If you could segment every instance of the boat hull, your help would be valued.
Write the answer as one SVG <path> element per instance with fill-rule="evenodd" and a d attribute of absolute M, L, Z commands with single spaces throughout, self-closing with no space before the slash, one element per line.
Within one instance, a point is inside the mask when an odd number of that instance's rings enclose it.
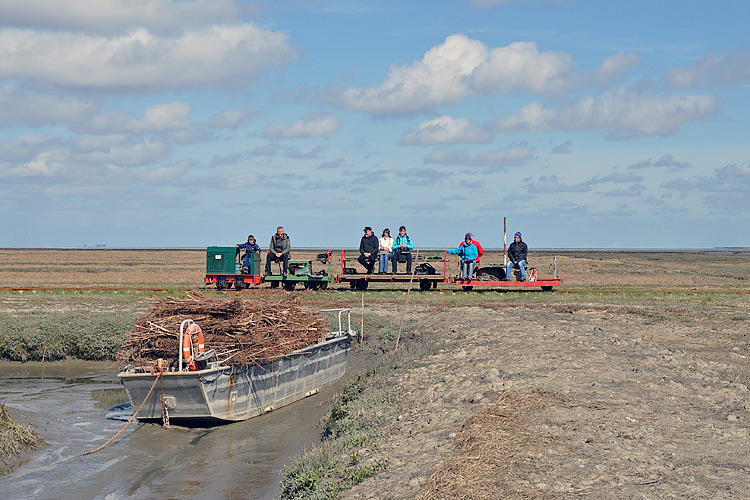
<path fill-rule="evenodd" d="M 141 421 L 162 421 L 162 401 L 171 423 L 189 425 L 211 425 L 244 420 L 263 414 L 311 395 L 339 380 L 345 372 L 352 336 L 347 335 L 331 339 L 292 353 L 287 356 L 257 365 L 247 365 L 239 367 L 215 366 L 199 371 L 163 372 L 163 380 L 157 383 L 150 395 L 148 393 L 154 383 L 156 375 L 151 373 L 138 373 L 138 369 L 125 370 L 118 375 L 127 392 L 134 411 L 146 399 L 137 417 Z"/>

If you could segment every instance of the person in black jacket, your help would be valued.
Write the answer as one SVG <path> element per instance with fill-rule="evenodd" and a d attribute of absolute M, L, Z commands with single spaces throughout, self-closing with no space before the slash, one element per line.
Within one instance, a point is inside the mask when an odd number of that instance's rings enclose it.
<path fill-rule="evenodd" d="M 522 241 L 521 232 L 516 232 L 514 236 L 514 241 L 508 248 L 507 254 L 509 260 L 506 267 L 506 276 L 504 281 L 510 281 L 512 270 L 515 267 L 519 268 L 521 273 L 521 281 L 526 281 L 526 273 L 525 269 L 527 261 L 528 246 Z"/>
<path fill-rule="evenodd" d="M 371 227 L 368 226 L 364 228 L 364 235 L 361 240 L 359 248 L 360 254 L 357 260 L 362 266 L 366 268 L 368 274 L 373 274 L 376 261 L 377 263 L 379 248 L 379 239 L 374 235 Z"/>

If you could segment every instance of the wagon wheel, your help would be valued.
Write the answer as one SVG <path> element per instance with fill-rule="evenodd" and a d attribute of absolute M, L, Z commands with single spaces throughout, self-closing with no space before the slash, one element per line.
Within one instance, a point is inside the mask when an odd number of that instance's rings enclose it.
<path fill-rule="evenodd" d="M 324 290 L 327 289 L 328 285 L 328 281 L 321 281 L 318 285 L 320 290 Z"/>
<path fill-rule="evenodd" d="M 469 291 L 473 290 L 473 286 L 462 286 L 463 290 L 465 291 Z"/>
<path fill-rule="evenodd" d="M 429 280 L 424 279 L 419 281 L 420 289 L 422 291 L 427 291 L 431 288 L 432 284 Z"/>
<path fill-rule="evenodd" d="M 278 288 L 279 286 L 279 282 L 277 281 L 271 281 L 270 284 L 271 288 Z"/>
<path fill-rule="evenodd" d="M 292 281 L 284 281 L 283 284 L 283 288 L 288 291 L 292 291 L 295 288 L 296 282 Z"/>
<path fill-rule="evenodd" d="M 221 290 L 225 288 L 226 286 L 226 281 L 225 277 L 221 276 L 217 278 L 216 284 L 216 288 L 217 290 Z"/>
<path fill-rule="evenodd" d="M 551 286 L 542 286 L 541 289 L 543 291 L 552 291 L 553 287 Z"/>

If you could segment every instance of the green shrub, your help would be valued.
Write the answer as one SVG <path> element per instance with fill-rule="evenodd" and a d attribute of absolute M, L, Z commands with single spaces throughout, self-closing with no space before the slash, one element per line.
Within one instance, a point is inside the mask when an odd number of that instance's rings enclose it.
<path fill-rule="evenodd" d="M 114 360 L 120 346 L 135 320 L 135 314 L 115 312 L 92 312 L 73 311 L 69 312 L 12 315 L 0 314 L 0 358 L 16 361 L 53 361 L 69 357 L 87 360 Z"/>

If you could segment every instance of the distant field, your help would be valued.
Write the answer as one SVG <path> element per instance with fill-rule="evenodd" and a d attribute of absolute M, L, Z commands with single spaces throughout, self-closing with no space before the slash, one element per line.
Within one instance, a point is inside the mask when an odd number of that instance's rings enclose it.
<path fill-rule="evenodd" d="M 654 289 L 738 291 L 750 289 L 750 254 L 746 252 L 684 251 L 619 251 L 583 250 L 535 251 L 531 249 L 529 257 L 530 264 L 538 269 L 540 277 L 552 277 L 556 257 L 557 275 L 563 279 L 562 289 L 608 289 L 631 290 Z M 0 287 L 51 287 L 202 288 L 205 269 L 205 250 L 110 250 L 0 249 Z M 503 265 L 502 251 L 488 251 L 482 259 L 482 265 Z M 313 259 L 320 249 L 293 250 L 292 259 Z M 340 250 L 334 250 L 333 273 L 338 274 Z M 449 275 L 458 272 L 455 258 L 448 266 Z M 422 255 L 441 255 L 442 251 L 424 251 Z M 347 255 L 357 256 L 356 250 L 349 249 Z M 361 268 L 357 263 L 349 263 L 356 268 Z"/>

